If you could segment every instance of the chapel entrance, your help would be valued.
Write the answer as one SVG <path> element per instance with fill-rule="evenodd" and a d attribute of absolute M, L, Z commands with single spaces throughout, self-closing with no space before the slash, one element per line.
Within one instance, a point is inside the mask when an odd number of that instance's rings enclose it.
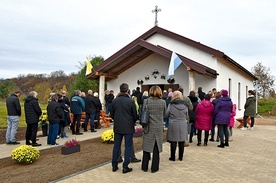
<path fill-rule="evenodd" d="M 152 84 L 150 85 L 142 85 L 141 90 L 141 92 L 148 91 L 149 91 L 149 89 L 153 86 L 157 85 L 161 88 L 162 92 L 164 90 L 169 90 L 167 89 L 172 88 L 173 91 L 177 90 L 179 88 L 179 84 Z"/>

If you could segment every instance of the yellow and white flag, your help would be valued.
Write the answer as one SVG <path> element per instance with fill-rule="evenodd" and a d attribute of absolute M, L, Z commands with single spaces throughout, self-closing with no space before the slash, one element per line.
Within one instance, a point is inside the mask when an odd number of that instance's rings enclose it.
<path fill-rule="evenodd" d="M 93 66 L 92 65 L 89 59 L 86 57 L 87 61 L 86 71 L 86 75 L 88 75 L 92 73 Z"/>

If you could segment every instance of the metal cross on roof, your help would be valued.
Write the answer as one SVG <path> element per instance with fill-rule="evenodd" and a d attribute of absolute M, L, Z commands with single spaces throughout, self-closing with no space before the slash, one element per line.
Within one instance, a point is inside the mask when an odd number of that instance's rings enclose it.
<path fill-rule="evenodd" d="M 155 26 L 158 26 L 157 15 L 159 11 L 160 13 L 161 9 L 158 9 L 158 6 L 156 5 L 154 10 L 152 10 L 152 13 L 155 13 L 155 24 L 154 22 Z"/>

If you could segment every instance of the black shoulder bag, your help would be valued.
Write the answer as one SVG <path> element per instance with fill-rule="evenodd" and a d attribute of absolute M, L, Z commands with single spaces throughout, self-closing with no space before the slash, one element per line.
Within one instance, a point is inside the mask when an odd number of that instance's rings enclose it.
<path fill-rule="evenodd" d="M 144 107 L 141 113 L 140 120 L 140 125 L 142 125 L 144 127 L 148 125 L 149 121 L 149 117 L 148 104 L 148 99 L 146 99 L 146 104 L 145 109 Z"/>

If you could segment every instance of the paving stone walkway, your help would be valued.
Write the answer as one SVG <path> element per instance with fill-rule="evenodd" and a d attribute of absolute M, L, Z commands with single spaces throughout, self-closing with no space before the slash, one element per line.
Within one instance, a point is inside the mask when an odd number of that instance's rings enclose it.
<path fill-rule="evenodd" d="M 190 146 L 185 148 L 184 161 L 177 161 L 173 162 L 168 160 L 169 156 L 169 143 L 164 143 L 164 151 L 161 153 L 160 170 L 155 173 L 141 171 L 141 163 L 130 164 L 134 171 L 126 174 L 122 174 L 122 167 L 121 163 L 117 172 L 111 172 L 111 162 L 106 164 L 56 181 L 61 183 L 84 182 L 110 183 L 112 182 L 141 183 L 141 182 L 145 183 L 149 182 L 154 183 L 185 182 L 196 183 L 209 182 L 232 183 L 236 182 L 243 183 L 276 183 L 276 126 L 266 126 L 256 125 L 253 131 L 245 131 L 235 128 L 234 131 L 234 140 L 230 144 L 230 146 L 223 149 L 217 147 L 218 143 L 216 142 L 208 142 L 208 146 L 196 147 L 196 137 L 194 137 L 194 142 Z M 142 158 L 142 152 L 135 153 L 138 158 Z"/>

